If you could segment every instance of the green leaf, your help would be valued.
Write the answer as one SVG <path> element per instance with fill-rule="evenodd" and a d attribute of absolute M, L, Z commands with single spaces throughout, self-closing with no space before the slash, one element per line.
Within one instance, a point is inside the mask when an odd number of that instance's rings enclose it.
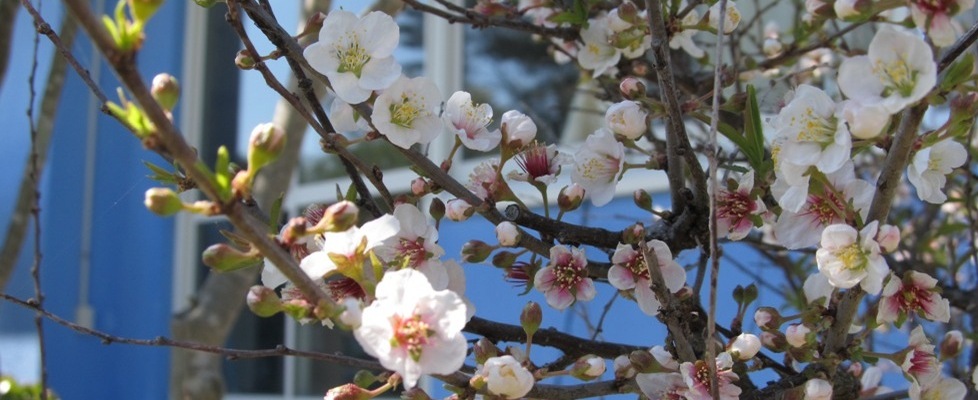
<path fill-rule="evenodd" d="M 944 92 L 948 92 L 952 90 L 957 86 L 971 78 L 975 62 L 973 54 L 967 51 L 959 60 L 948 67 L 940 84 L 940 90 Z"/>
<path fill-rule="evenodd" d="M 226 146 L 222 146 L 218 149 L 217 158 L 215 165 L 215 180 L 217 185 L 221 192 L 222 200 L 226 200 L 230 198 L 231 186 L 231 182 L 232 178 L 230 168 L 230 155 Z"/>
<path fill-rule="evenodd" d="M 745 118 L 745 134 L 750 142 L 751 147 L 745 151 L 749 159 L 752 166 L 756 169 L 760 169 L 764 156 L 764 138 L 763 127 L 756 95 L 756 89 L 751 85 L 747 86 L 748 99 Z"/>
<path fill-rule="evenodd" d="M 281 217 L 281 211 L 285 193 L 283 191 L 277 198 L 273 203 L 270 211 L 269 228 L 269 232 L 274 235 L 278 233 L 279 231 L 278 225 Z"/>
<path fill-rule="evenodd" d="M 153 174 L 148 176 L 149 178 L 161 183 L 168 184 L 176 184 L 179 182 L 175 173 L 166 170 L 152 163 L 147 161 L 143 161 L 143 164 L 153 172 Z"/>

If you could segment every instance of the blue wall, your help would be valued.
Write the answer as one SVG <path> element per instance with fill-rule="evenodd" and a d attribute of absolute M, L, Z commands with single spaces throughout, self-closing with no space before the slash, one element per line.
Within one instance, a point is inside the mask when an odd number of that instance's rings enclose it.
<path fill-rule="evenodd" d="M 91 239 L 89 300 L 95 311 L 95 328 L 119 336 L 137 338 L 151 338 L 169 333 L 173 239 L 173 220 L 156 217 L 142 205 L 144 190 L 155 185 L 148 178 L 143 159 L 165 166 L 164 161 L 144 150 L 139 142 L 112 119 L 102 114 L 97 115 L 97 142 L 91 231 L 82 232 L 85 155 L 89 91 L 72 71 L 66 85 L 64 99 L 56 120 L 56 129 L 42 196 L 42 241 L 45 253 L 42 271 L 48 309 L 61 316 L 74 316 L 79 297 L 79 275 L 81 236 L 86 235 Z M 45 325 L 49 385 L 65 399 L 163 399 L 167 397 L 169 349 L 123 345 L 104 345 L 94 338 L 76 333 L 50 322 Z M 179 77 L 182 59 L 185 1 L 168 1 L 150 23 L 143 52 L 139 54 L 140 70 L 149 82 L 156 73 L 169 72 Z M 113 100 L 118 83 L 104 64 L 99 85 Z M 77 56 L 83 63 L 94 58 L 90 45 L 81 39 L 74 47 Z"/>

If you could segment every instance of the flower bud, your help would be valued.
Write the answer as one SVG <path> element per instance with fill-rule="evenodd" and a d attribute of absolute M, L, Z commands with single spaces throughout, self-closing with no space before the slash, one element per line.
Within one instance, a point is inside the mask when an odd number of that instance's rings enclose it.
<path fill-rule="evenodd" d="M 411 191 L 413 195 L 418 196 L 422 196 L 428 193 L 429 191 L 428 185 L 424 178 L 418 178 L 414 179 L 411 183 Z"/>
<path fill-rule="evenodd" d="M 645 231 L 643 223 L 636 223 L 624 229 L 622 233 L 622 239 L 623 243 L 628 244 L 636 244 L 644 240 Z"/>
<path fill-rule="evenodd" d="M 312 229 L 316 232 L 344 232 L 355 226 L 359 217 L 359 211 L 357 206 L 353 202 L 344 200 L 333 204 L 326 208 L 322 217 L 318 224 Z"/>
<path fill-rule="evenodd" d="M 648 112 L 642 108 L 640 104 L 636 101 L 626 100 L 612 105 L 607 110 L 605 116 L 605 121 L 608 128 L 616 134 L 631 140 L 636 140 L 642 137 L 648 129 L 646 120 L 648 116 Z"/>
<path fill-rule="evenodd" d="M 754 320 L 756 325 L 763 330 L 775 330 L 779 329 L 782 323 L 782 319 L 778 311 L 771 307 L 760 307 L 755 311 Z"/>
<path fill-rule="evenodd" d="M 783 50 L 783 46 L 779 39 L 775 38 L 766 38 L 763 43 L 762 52 L 769 58 L 773 58 L 781 54 Z"/>
<path fill-rule="evenodd" d="M 622 80 L 619 87 L 621 93 L 625 99 L 634 100 L 643 98 L 646 96 L 647 90 L 645 85 L 638 77 L 629 76 Z"/>
<path fill-rule="evenodd" d="M 144 22 L 149 20 L 157 11 L 163 3 L 163 0 L 128 0 L 129 8 L 132 16 L 135 20 Z"/>
<path fill-rule="evenodd" d="M 946 333 L 940 347 L 940 356 L 941 360 L 949 359 L 957 356 L 963 350 L 964 340 L 962 332 L 958 330 L 953 330 Z"/>
<path fill-rule="evenodd" d="M 736 358 L 743 361 L 751 359 L 757 354 L 760 349 L 761 345 L 760 339 L 755 335 L 746 333 L 742 333 L 735 338 L 728 346 L 728 351 Z"/>
<path fill-rule="evenodd" d="M 285 147 L 286 141 L 286 136 L 284 131 L 271 123 L 260 124 L 253 129 L 249 143 L 248 160 L 248 169 L 256 171 L 274 161 L 281 154 Z"/>
<path fill-rule="evenodd" d="M 673 355 L 662 346 L 658 345 L 659 346 L 654 346 L 648 351 L 654 358 L 657 363 L 666 369 L 675 371 L 679 369 L 679 364 L 677 360 L 673 356 Z"/>
<path fill-rule="evenodd" d="M 864 0 L 836 0 L 833 5 L 833 9 L 837 17 L 844 20 L 851 19 L 867 12 L 872 12 L 872 1 Z"/>
<path fill-rule="evenodd" d="M 520 316 L 520 323 L 528 337 L 532 337 L 539 328 L 542 321 L 542 310 L 538 303 L 531 301 L 524 306 Z"/>
<path fill-rule="evenodd" d="M 272 316 L 282 311 L 281 301 L 273 289 L 261 285 L 257 285 L 250 288 L 246 298 L 247 307 L 256 315 L 264 318 Z"/>
<path fill-rule="evenodd" d="M 292 246 L 296 244 L 300 238 L 306 236 L 308 231 L 307 220 L 305 217 L 294 217 L 281 229 L 281 241 L 288 246 Z"/>
<path fill-rule="evenodd" d="M 476 240 L 472 240 L 464 243 L 462 250 L 462 258 L 463 262 L 474 263 L 482 262 L 486 260 L 493 249 L 493 247 L 484 242 Z"/>
<path fill-rule="evenodd" d="M 802 324 L 793 324 L 786 329 L 785 336 L 788 344 L 794 347 L 805 347 L 808 343 L 808 335 L 811 331 L 808 327 Z"/>
<path fill-rule="evenodd" d="M 891 253 L 897 249 L 900 239 L 900 232 L 898 227 L 889 224 L 885 224 L 879 227 L 879 230 L 875 239 L 879 243 L 880 247 L 884 252 Z"/>
<path fill-rule="evenodd" d="M 734 31 L 741 21 L 741 15 L 734 2 L 729 0 L 726 4 L 725 17 L 723 27 L 724 33 L 728 34 Z M 720 8 L 721 2 L 716 2 L 709 10 L 709 26 L 719 31 L 720 27 Z"/>
<path fill-rule="evenodd" d="M 606 370 L 606 365 L 605 360 L 595 355 L 590 354 L 580 357 L 571 368 L 570 373 L 574 377 L 585 381 L 589 381 L 597 378 L 604 374 Z"/>
<path fill-rule="evenodd" d="M 234 62 L 236 66 L 240 69 L 245 70 L 250 70 L 255 67 L 256 63 L 255 59 L 247 49 L 241 49 L 236 55 Z"/>
<path fill-rule="evenodd" d="M 788 349 L 788 344 L 784 335 L 779 331 L 763 331 L 760 335 L 761 342 L 765 348 L 777 352 L 782 352 Z"/>
<path fill-rule="evenodd" d="M 537 125 L 527 116 L 519 111 L 511 110 L 506 112 L 502 115 L 500 125 L 504 143 L 511 147 L 518 148 L 527 145 L 533 141 L 537 132 Z"/>
<path fill-rule="evenodd" d="M 652 210 L 652 199 L 650 195 L 647 191 L 640 189 L 633 191 L 633 200 L 636 205 L 643 210 L 650 211 Z"/>
<path fill-rule="evenodd" d="M 324 400 L 368 400 L 374 397 L 370 392 L 352 383 L 348 383 L 331 389 L 327 391 L 324 397 Z"/>
<path fill-rule="evenodd" d="M 832 384 L 825 380 L 816 378 L 817 379 L 811 379 L 806 382 L 804 392 L 805 390 L 804 400 L 831 400 L 832 398 L 833 389 Z"/>
<path fill-rule="evenodd" d="M 522 366 L 520 362 L 512 356 L 505 355 L 500 357 L 494 357 L 485 361 L 483 368 L 475 375 L 484 377 L 489 391 L 493 394 L 509 399 L 514 399 L 523 398 L 533 387 L 535 380 L 532 373 Z"/>
<path fill-rule="evenodd" d="M 162 73 L 155 76 L 152 82 L 151 89 L 151 94 L 153 97 L 164 110 L 172 111 L 178 101 L 180 93 L 180 87 L 178 81 L 171 75 L 166 73 Z"/>
<path fill-rule="evenodd" d="M 254 253 L 245 253 L 225 243 L 220 243 L 212 245 L 205 249 L 202 255 L 202 259 L 203 263 L 218 272 L 227 272 L 257 265 L 263 259 L 260 254 Z"/>
<path fill-rule="evenodd" d="M 558 196 L 558 205 L 561 211 L 568 212 L 576 210 L 581 204 L 583 200 L 585 191 L 584 188 L 576 183 L 573 183 L 561 189 Z"/>
<path fill-rule="evenodd" d="M 496 226 L 495 231 L 498 242 L 501 246 L 510 247 L 516 247 L 521 238 L 521 233 L 519 228 L 513 223 L 508 221 L 504 221 Z"/>
<path fill-rule="evenodd" d="M 517 259 L 518 255 L 514 253 L 505 251 L 501 251 L 494 254 L 491 262 L 495 267 L 500 268 L 506 269 L 511 267 Z"/>
<path fill-rule="evenodd" d="M 170 216 L 184 209 L 184 204 L 177 194 L 172 190 L 168 188 L 151 188 L 146 191 L 144 205 L 152 212 L 161 216 Z"/>
<path fill-rule="evenodd" d="M 446 208 L 445 204 L 440 198 L 434 197 L 431 201 L 429 208 L 429 213 L 435 221 L 440 221 L 444 217 L 446 213 Z"/>
<path fill-rule="evenodd" d="M 496 357 L 499 352 L 498 348 L 488 339 L 482 336 L 473 346 L 473 351 L 477 364 L 484 364 L 489 358 Z"/>
<path fill-rule="evenodd" d="M 314 32 L 319 31 L 322 27 L 326 17 L 326 14 L 322 12 L 314 12 L 307 20 L 304 29 L 309 32 Z"/>
<path fill-rule="evenodd" d="M 628 360 L 638 373 L 650 373 L 658 371 L 662 365 L 652 353 L 648 351 L 636 350 L 628 354 Z"/>
<path fill-rule="evenodd" d="M 446 209 L 446 213 L 449 219 L 453 221 L 460 222 L 465 221 L 474 214 L 474 209 L 467 201 L 460 199 L 453 199 L 448 201 Z"/>
<path fill-rule="evenodd" d="M 614 375 L 616 380 L 620 380 L 629 379 L 635 376 L 637 372 L 635 368 L 632 364 L 627 355 L 620 355 L 613 360 L 613 365 Z"/>

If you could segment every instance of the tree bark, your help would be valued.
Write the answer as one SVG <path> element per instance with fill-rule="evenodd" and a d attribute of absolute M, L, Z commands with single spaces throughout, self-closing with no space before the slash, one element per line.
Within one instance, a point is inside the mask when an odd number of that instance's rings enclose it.
<path fill-rule="evenodd" d="M 19 6 L 18 0 L 0 0 L 0 87 L 2 87 L 9 62 L 9 58 L 12 39 L 13 29 L 16 21 L 16 17 Z"/>
<path fill-rule="evenodd" d="M 11 276 L 27 234 L 34 192 L 34 185 L 31 181 L 30 167 L 31 161 L 27 156 L 18 191 L 15 207 L 10 219 L 2 249 L 0 249 L 0 292 L 4 289 Z M 67 61 L 55 49 L 45 88 L 41 101 L 37 124 L 36 146 L 38 167 L 43 169 L 52 137 L 55 117 L 63 91 L 67 68 Z M 10 1 L 0 0 L 0 82 L 2 82 L 4 70 L 6 66 L 6 51 L 10 49 L 3 46 L 9 46 L 9 30 L 2 19 L 7 17 L 7 5 Z M 66 14 L 60 30 L 61 39 L 66 46 L 71 46 L 76 35 L 78 25 L 75 19 Z M 17 3 L 13 1 L 15 11 Z"/>
<path fill-rule="evenodd" d="M 176 314 L 171 321 L 171 332 L 174 339 L 192 341 L 210 345 L 224 345 L 245 303 L 246 293 L 255 282 L 260 272 L 261 268 L 248 268 L 228 273 L 209 273 L 190 308 Z M 173 349 L 170 370 L 170 399 L 181 399 L 207 400 L 222 398 L 225 390 L 222 372 L 222 356 L 182 349 Z M 277 162 L 265 167 L 257 178 L 253 192 L 256 202 L 266 210 L 283 193 L 288 189 L 290 178 L 298 163 L 300 147 L 308 123 L 284 100 L 277 104 L 272 122 L 285 130 L 288 144 Z M 302 30 L 306 20 L 311 13 L 329 10 L 329 0 L 307 0 L 303 7 L 298 31 Z M 294 77 L 288 81 L 288 88 L 296 91 L 297 83 Z M 324 89 L 318 88 L 317 92 L 322 93 Z"/>

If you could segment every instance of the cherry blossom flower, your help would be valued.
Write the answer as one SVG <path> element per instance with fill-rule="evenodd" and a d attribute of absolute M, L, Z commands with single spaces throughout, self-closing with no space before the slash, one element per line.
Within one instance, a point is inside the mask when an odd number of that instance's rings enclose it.
<path fill-rule="evenodd" d="M 372 12 L 360 19 L 355 14 L 342 10 L 335 10 L 327 14 L 319 34 L 319 41 L 308 46 L 303 52 L 313 69 L 327 76 L 338 97 L 347 103 L 356 104 L 367 100 L 373 91 L 387 89 L 401 75 L 401 66 L 397 64 L 392 55 L 399 39 L 399 27 L 390 16 L 381 12 Z"/>
<path fill-rule="evenodd" d="M 336 132 L 345 133 L 362 133 L 370 130 L 369 124 L 365 118 L 361 118 L 351 105 L 337 98 L 330 105 L 328 117 Z"/>
<path fill-rule="evenodd" d="M 916 188 L 918 197 L 923 201 L 935 204 L 942 204 L 948 199 L 942 190 L 946 182 L 946 175 L 950 174 L 952 170 L 964 164 L 967 159 L 967 152 L 962 143 L 949 139 L 920 150 L 915 154 L 913 160 L 908 167 L 908 180 Z"/>
<path fill-rule="evenodd" d="M 451 374 L 462 366 L 468 347 L 461 331 L 465 324 L 466 307 L 460 297 L 450 290 L 435 291 L 423 274 L 410 269 L 386 272 L 376 289 L 376 299 L 361 312 L 361 326 L 354 331 L 354 336 L 368 354 L 377 358 L 383 367 L 401 374 L 406 388 L 413 388 L 422 374 Z"/>
<path fill-rule="evenodd" d="M 974 0 L 912 0 L 910 4 L 910 15 L 915 25 L 928 34 L 935 46 L 940 47 L 946 47 L 954 43 L 961 30 L 960 26 L 951 17 L 957 14 L 969 10 L 974 7 Z"/>
<path fill-rule="evenodd" d="M 723 30 L 725 34 L 731 34 L 737 27 L 741 20 L 741 15 L 736 5 L 735 1 L 729 0 L 726 3 L 725 17 L 723 25 Z M 716 2 L 709 10 L 709 26 L 718 31 L 719 31 L 720 23 L 720 10 L 721 2 Z"/>
<path fill-rule="evenodd" d="M 898 328 L 909 315 L 915 313 L 928 320 L 943 322 L 948 322 L 950 316 L 949 304 L 948 300 L 941 297 L 937 285 L 938 281 L 927 274 L 910 270 L 904 275 L 904 279 L 898 279 L 895 275 L 891 275 L 889 281 L 883 289 L 878 311 L 877 320 L 882 323 L 894 322 Z"/>
<path fill-rule="evenodd" d="M 822 232 L 821 246 L 816 253 L 816 259 L 819 271 L 826 276 L 831 284 L 837 288 L 850 289 L 858 283 L 867 293 L 877 295 L 882 289 L 882 281 L 890 271 L 885 259 L 881 256 L 879 246 L 875 239 L 878 223 L 874 220 L 858 232 L 851 226 L 842 224 L 830 225 Z"/>
<path fill-rule="evenodd" d="M 463 199 L 450 199 L 446 205 L 446 215 L 450 220 L 458 222 L 465 221 L 474 213 L 474 209 L 468 202 Z"/>
<path fill-rule="evenodd" d="M 642 393 L 650 399 L 673 400 L 680 400 L 685 399 L 684 395 L 687 390 L 685 382 L 682 374 L 674 372 L 666 373 L 641 373 L 636 375 L 635 380 L 639 387 Z"/>
<path fill-rule="evenodd" d="M 735 189 L 729 190 L 721 187 L 717 192 L 717 231 L 730 240 L 739 240 L 744 238 L 755 225 L 754 219 L 767 211 L 766 207 L 762 201 L 756 200 L 751 193 L 754 185 L 754 171 L 750 170 L 742 176 Z"/>
<path fill-rule="evenodd" d="M 583 43 L 583 47 L 578 53 L 577 59 L 581 67 L 588 70 L 592 70 L 595 78 L 604 74 L 617 65 L 622 55 L 621 51 L 610 44 L 611 29 L 609 28 L 607 16 L 603 15 L 596 18 L 589 19 L 587 28 L 582 30 L 580 34 Z"/>
<path fill-rule="evenodd" d="M 874 102 L 865 102 L 853 100 L 845 100 L 841 106 L 841 113 L 853 137 L 860 139 L 871 139 L 877 137 L 889 123 L 890 118 L 890 114 L 881 104 Z"/>
<path fill-rule="evenodd" d="M 679 368 L 683 379 L 688 389 L 684 395 L 687 400 L 712 400 L 710 375 L 708 365 L 702 359 L 695 362 L 683 362 Z M 733 363 L 732 358 L 729 353 L 723 352 L 716 356 L 716 373 L 718 385 L 719 400 L 738 400 L 741 392 L 740 388 L 733 383 L 739 379 L 736 373 L 731 370 Z"/>
<path fill-rule="evenodd" d="M 944 377 L 932 385 L 923 387 L 916 381 L 912 382 L 908 392 L 910 400 L 963 400 L 967 394 L 967 389 L 963 383 L 957 379 Z"/>
<path fill-rule="evenodd" d="M 850 159 L 851 137 L 843 121 L 836 117 L 837 105 L 824 91 L 809 85 L 800 85 L 791 100 L 779 113 L 773 122 L 778 136 L 785 138 L 781 146 L 778 160 L 780 165 L 789 164 L 798 167 L 798 172 L 804 173 L 809 166 L 814 166 L 820 171 L 827 174 L 834 172 L 840 168 Z"/>
<path fill-rule="evenodd" d="M 656 255 L 656 263 L 647 265 L 645 257 L 640 251 L 627 244 L 619 244 L 612 258 L 613 265 L 608 273 L 609 283 L 617 289 L 625 291 L 633 291 L 635 299 L 642 311 L 646 314 L 652 316 L 658 315 L 661 303 L 656 297 L 651 287 L 651 280 L 648 268 L 658 267 L 670 292 L 675 293 L 682 289 L 686 282 L 686 271 L 674 261 L 670 250 L 664 242 L 657 240 L 649 240 L 647 245 Z"/>
<path fill-rule="evenodd" d="M 410 79 L 402 77 L 396 81 L 375 100 L 372 121 L 378 132 L 387 137 L 390 142 L 399 147 L 407 149 L 418 143 L 427 144 L 437 137 L 442 128 L 442 123 L 437 114 L 443 97 L 431 79 L 422 77 Z"/>
<path fill-rule="evenodd" d="M 804 347 L 808 342 L 808 336 L 811 331 L 812 330 L 803 324 L 793 324 L 786 329 L 785 336 L 788 343 L 790 345 L 797 348 Z"/>
<path fill-rule="evenodd" d="M 761 345 L 760 339 L 755 335 L 747 333 L 742 333 L 735 338 L 728 346 L 727 352 L 734 356 L 739 360 L 748 360 L 754 357 L 759 352 Z"/>
<path fill-rule="evenodd" d="M 904 373 L 912 378 L 912 382 L 917 383 L 922 387 L 927 388 L 936 383 L 940 380 L 941 372 L 941 365 L 936 356 L 934 350 L 935 346 L 933 346 L 925 335 L 922 326 L 918 326 L 912 330 L 909 340 L 909 349 L 901 366 Z"/>
<path fill-rule="evenodd" d="M 342 232 L 327 232 L 323 234 L 323 242 L 322 249 L 311 254 L 301 261 L 300 266 L 311 278 L 321 278 L 336 270 L 351 278 L 358 279 L 358 274 L 364 262 L 368 260 L 366 253 L 393 236 L 400 230 L 400 224 L 395 216 L 386 214 L 359 227 L 354 227 Z"/>
<path fill-rule="evenodd" d="M 457 91 L 446 102 L 443 117 L 448 125 L 467 148 L 478 151 L 488 151 L 496 147 L 502 138 L 499 130 L 489 131 L 486 126 L 491 122 L 493 113 L 491 106 L 487 104 L 475 104 L 472 100 L 469 92 Z"/>
<path fill-rule="evenodd" d="M 500 129 L 506 143 L 510 145 L 523 146 L 532 142 L 537 132 L 537 127 L 533 120 L 521 112 L 515 110 L 511 110 L 504 113 L 501 118 Z"/>
<path fill-rule="evenodd" d="M 535 382 L 533 375 L 512 356 L 508 355 L 488 358 L 476 374 L 485 377 L 488 390 L 493 394 L 510 399 L 522 398 L 531 390 Z"/>
<path fill-rule="evenodd" d="M 648 116 L 648 112 L 644 110 L 638 102 L 627 100 L 611 105 L 605 113 L 605 122 L 607 126 L 611 131 L 628 139 L 635 140 L 641 138 L 648 129 L 646 121 Z"/>
<path fill-rule="evenodd" d="M 819 241 L 823 230 L 829 225 L 854 221 L 857 215 L 865 219 L 876 188 L 871 183 L 855 178 L 854 168 L 851 161 L 847 161 L 841 168 L 815 183 L 806 182 L 804 189 L 791 187 L 786 180 L 779 176 L 772 188 L 772 192 L 785 208 L 774 225 L 774 234 L 779 243 L 790 249 L 797 249 L 816 245 Z M 788 208 L 797 200 L 793 197 L 802 191 L 806 192 L 804 199 L 796 211 Z M 790 193 L 793 189 L 799 192 Z"/>
<path fill-rule="evenodd" d="M 681 26 L 686 27 L 678 32 L 674 33 L 670 40 L 669 44 L 672 49 L 681 49 L 694 58 L 699 59 L 705 57 L 705 52 L 696 45 L 693 36 L 700 31 L 687 27 L 697 25 L 700 19 L 699 15 L 696 10 L 692 10 L 681 20 Z M 686 3 L 684 0 L 681 4 L 682 8 L 686 8 Z"/>
<path fill-rule="evenodd" d="M 577 248 L 571 248 L 561 245 L 550 248 L 550 262 L 546 267 L 539 270 L 534 277 L 534 286 L 544 294 L 548 304 L 555 309 L 563 310 L 578 300 L 583 301 L 590 301 L 595 297 L 596 291 L 593 281 L 588 277 L 587 262 L 583 249 Z"/>
<path fill-rule="evenodd" d="M 478 164 L 469 176 L 469 182 L 465 185 L 469 190 L 481 199 L 486 200 L 492 199 L 499 200 L 496 196 L 497 192 L 505 183 L 500 182 L 498 174 L 499 164 L 499 160 L 494 158 Z"/>
<path fill-rule="evenodd" d="M 532 142 L 521 152 L 514 157 L 519 169 L 506 174 L 511 179 L 526 182 L 536 185 L 549 185 L 555 182 L 563 164 L 567 164 L 570 160 L 566 155 L 558 151 L 556 145 L 550 145 L 544 146 L 536 142 Z"/>
<path fill-rule="evenodd" d="M 869 46 L 867 55 L 846 58 L 839 67 L 838 84 L 841 91 L 849 98 L 868 103 L 880 103 L 889 113 L 894 114 L 923 98 L 935 86 L 937 69 L 931 48 L 915 33 L 899 30 L 886 24 L 877 32 Z"/>
<path fill-rule="evenodd" d="M 572 174 L 572 181 L 583 187 L 591 195 L 591 200 L 595 206 L 601 206 L 610 202 L 614 195 L 614 189 L 616 185 L 624 164 L 624 146 L 615 140 L 613 134 L 605 129 L 599 129 L 587 137 L 585 143 L 574 156 L 575 168 Z"/>
<path fill-rule="evenodd" d="M 437 244 L 438 233 L 435 227 L 430 224 L 418 208 L 411 204 L 402 203 L 396 206 L 393 215 L 397 218 L 400 228 L 397 234 L 385 240 L 382 246 L 378 246 L 375 252 L 381 259 L 397 268 L 414 268 L 424 273 L 435 287 L 444 286 L 443 282 L 447 282 L 447 276 L 442 268 L 431 268 L 431 264 L 444 254 L 444 249 Z"/>
<path fill-rule="evenodd" d="M 809 380 L 805 383 L 804 392 L 805 390 L 804 400 L 831 400 L 833 391 L 832 384 L 823 379 L 814 378 Z"/>
<path fill-rule="evenodd" d="M 859 394 L 861 398 L 867 398 L 877 395 L 889 393 L 893 391 L 891 388 L 879 385 L 882 378 L 882 368 L 875 366 L 870 366 L 864 370 L 860 378 L 861 389 Z"/>
<path fill-rule="evenodd" d="M 504 221 L 496 226 L 495 231 L 497 239 L 500 245 L 509 247 L 516 246 L 519 241 L 521 233 L 518 227 L 513 223 L 509 221 Z"/>

